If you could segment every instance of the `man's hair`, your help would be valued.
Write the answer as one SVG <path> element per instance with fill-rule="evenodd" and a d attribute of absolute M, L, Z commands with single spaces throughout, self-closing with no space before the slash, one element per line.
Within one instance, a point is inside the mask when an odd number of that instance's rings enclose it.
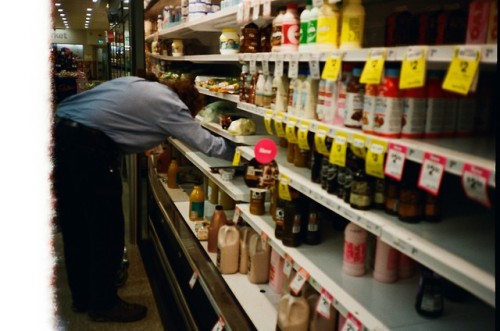
<path fill-rule="evenodd" d="M 160 81 L 164 84 L 173 90 L 188 108 L 193 118 L 202 110 L 205 104 L 205 100 L 204 95 L 200 94 L 192 81 L 187 79 L 182 79 L 178 80 L 172 80 Z"/>

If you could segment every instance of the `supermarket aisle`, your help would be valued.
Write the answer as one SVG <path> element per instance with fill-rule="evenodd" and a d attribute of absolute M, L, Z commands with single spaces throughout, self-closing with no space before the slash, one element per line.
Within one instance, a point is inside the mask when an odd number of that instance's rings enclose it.
<path fill-rule="evenodd" d="M 145 270 L 139 249 L 137 245 L 133 245 L 128 242 L 128 236 L 126 236 L 128 258 L 130 262 L 128 279 L 126 284 L 119 291 L 119 295 L 126 301 L 143 304 L 148 307 L 148 313 L 145 319 L 134 323 L 97 323 L 89 321 L 87 315 L 75 313 L 71 310 L 71 296 L 67 285 L 62 246 L 62 238 L 60 232 L 54 235 L 54 252 L 56 259 L 56 264 L 54 270 L 54 289 L 55 305 L 54 309 L 56 324 L 56 330 L 61 331 L 86 331 L 101 330 L 112 331 L 116 330 L 125 331 L 159 331 L 163 330 L 162 324 Z M 124 182 L 124 196 L 126 196 L 127 191 L 127 186 Z"/>

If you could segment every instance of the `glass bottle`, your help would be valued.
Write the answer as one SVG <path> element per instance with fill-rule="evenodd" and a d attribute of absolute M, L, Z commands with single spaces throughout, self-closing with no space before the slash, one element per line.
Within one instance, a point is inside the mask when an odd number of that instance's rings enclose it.
<path fill-rule="evenodd" d="M 386 214 L 394 215 L 398 215 L 399 201 L 400 182 L 392 178 L 388 178 L 386 186 L 385 201 L 384 206 Z"/>
<path fill-rule="evenodd" d="M 320 225 L 321 221 L 320 212 L 320 208 L 318 204 L 310 199 L 307 210 L 307 224 L 305 230 L 304 243 L 311 245 L 316 245 L 320 243 L 321 239 Z"/>
<path fill-rule="evenodd" d="M 371 208 L 373 195 L 372 180 L 370 176 L 365 173 L 364 160 L 358 160 L 353 172 L 352 181 L 349 196 L 350 196 L 349 201 L 351 207 L 355 209 L 363 210 L 367 210 Z"/>
<path fill-rule="evenodd" d="M 301 235 L 302 221 L 304 216 L 304 212 L 300 202 L 294 200 L 285 202 L 284 211 L 284 221 L 282 241 L 283 245 L 290 247 L 298 247 L 301 243 Z"/>
<path fill-rule="evenodd" d="M 403 175 L 400 190 L 398 212 L 398 218 L 402 221 L 412 223 L 419 222 L 423 216 L 423 204 L 424 192 L 417 187 L 417 183 L 419 174 L 419 165 L 413 162 L 407 162 L 408 164 Z"/>
<path fill-rule="evenodd" d="M 374 185 L 373 204 L 374 208 L 380 209 L 384 209 L 385 204 L 386 184 L 386 179 L 376 178 L 374 180 Z"/>
<path fill-rule="evenodd" d="M 424 214 L 424 220 L 430 222 L 440 222 L 442 218 L 441 216 L 440 199 L 438 196 L 435 196 L 429 193 L 425 193 Z"/>
<path fill-rule="evenodd" d="M 415 308 L 418 314 L 424 317 L 431 318 L 435 318 L 439 317 L 443 314 L 444 306 L 443 293 L 442 278 L 433 271 L 424 266 L 420 265 L 420 272 L 421 274 L 416 299 Z"/>

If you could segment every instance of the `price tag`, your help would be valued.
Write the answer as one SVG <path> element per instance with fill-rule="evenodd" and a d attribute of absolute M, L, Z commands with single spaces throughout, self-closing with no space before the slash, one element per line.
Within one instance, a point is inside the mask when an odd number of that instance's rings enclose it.
<path fill-rule="evenodd" d="M 296 128 L 297 119 L 293 117 L 289 116 L 287 122 L 285 130 L 286 136 L 287 139 L 289 143 L 297 143 Z"/>
<path fill-rule="evenodd" d="M 285 175 L 280 173 L 280 177 L 278 190 L 279 196 L 280 198 L 287 201 L 292 201 L 290 193 L 289 188 L 290 179 Z"/>
<path fill-rule="evenodd" d="M 488 180 L 490 176 L 490 171 L 486 169 L 476 166 L 469 164 L 465 164 L 463 169 L 462 178 L 462 183 L 465 193 L 469 198 L 478 202 L 484 205 L 489 208 L 491 208 L 491 205 L 487 190 L 488 184 Z"/>
<path fill-rule="evenodd" d="M 259 18 L 260 10 L 260 1 L 257 0 L 257 1 L 254 0 L 252 6 L 252 18 L 253 20 L 257 20 Z"/>
<path fill-rule="evenodd" d="M 271 15 L 271 0 L 264 0 L 263 3 L 263 17 L 270 17 Z"/>
<path fill-rule="evenodd" d="M 347 143 L 348 135 L 346 132 L 338 131 L 335 135 L 329 157 L 329 163 L 340 166 L 345 168 L 346 159 Z"/>
<path fill-rule="evenodd" d="M 286 277 L 289 278 L 293 269 L 293 259 L 287 254 L 285 254 L 284 261 L 283 272 Z"/>
<path fill-rule="evenodd" d="M 329 320 L 331 319 L 330 312 L 330 306 L 332 305 L 333 301 L 333 297 L 326 289 L 322 288 L 320 296 L 316 306 L 316 311 L 322 316 L 326 319 Z"/>
<path fill-rule="evenodd" d="M 342 328 L 341 331 L 360 331 L 362 330 L 362 326 L 361 322 L 356 319 L 353 315 L 353 314 L 349 312 L 347 315 L 346 319 Z"/>
<path fill-rule="evenodd" d="M 225 324 L 223 319 L 222 316 L 221 316 L 212 329 L 212 331 L 223 331 L 224 329 Z"/>
<path fill-rule="evenodd" d="M 367 174 L 379 178 L 384 178 L 384 154 L 387 148 L 387 143 L 379 140 L 373 139 L 367 153 L 365 161 L 365 170 Z"/>
<path fill-rule="evenodd" d="M 194 288 L 194 284 L 195 285 L 199 275 L 198 276 L 198 272 L 194 271 L 192 276 L 189 281 L 189 286 L 191 290 Z"/>
<path fill-rule="evenodd" d="M 329 155 L 329 151 L 327 147 L 325 142 L 329 128 L 324 125 L 321 124 L 317 126 L 316 132 L 314 138 L 315 146 L 318 153 L 328 156 Z"/>
<path fill-rule="evenodd" d="M 270 72 L 269 71 L 269 61 L 266 59 L 262 59 L 262 67 L 263 75 L 268 76 Z"/>
<path fill-rule="evenodd" d="M 301 121 L 299 125 L 299 128 L 297 132 L 298 146 L 299 144 L 300 149 L 305 150 L 310 150 L 309 144 L 308 141 L 308 135 L 310 124 L 309 122 L 305 121 Z"/>
<path fill-rule="evenodd" d="M 264 122 L 266 130 L 269 135 L 274 135 L 272 128 L 272 123 L 273 111 L 268 109 L 265 110 L 264 118 Z"/>
<path fill-rule="evenodd" d="M 240 150 L 237 149 L 235 152 L 232 163 L 233 166 L 239 166 L 241 157 L 241 153 Z"/>
<path fill-rule="evenodd" d="M 299 61 L 299 54 L 290 54 L 288 73 L 288 77 L 291 78 L 296 78 L 298 77 Z"/>
<path fill-rule="evenodd" d="M 319 54 L 311 54 L 310 56 L 309 63 L 310 75 L 312 79 L 320 79 L 320 69 L 319 58 Z"/>
<path fill-rule="evenodd" d="M 342 53 L 339 51 L 333 51 L 335 52 L 330 53 L 325 63 L 325 65 L 322 72 L 321 78 L 326 80 L 337 81 L 339 76 L 340 70 L 342 66 Z"/>
<path fill-rule="evenodd" d="M 309 277 L 309 273 L 304 269 L 300 267 L 292 281 L 290 283 L 289 287 L 295 295 L 298 295 L 302 289 Z"/>
<path fill-rule="evenodd" d="M 250 58 L 249 65 L 249 72 L 252 76 L 253 75 L 257 73 L 256 64 L 256 58 L 255 54 L 252 54 Z"/>
<path fill-rule="evenodd" d="M 355 133 L 353 136 L 352 145 L 357 148 L 361 148 L 359 149 L 365 148 L 366 144 L 366 138 L 364 135 Z"/>
<path fill-rule="evenodd" d="M 426 47 L 409 47 L 405 53 L 403 57 L 399 86 L 400 89 L 407 89 L 412 88 L 421 87 L 425 85 L 426 62 Z"/>
<path fill-rule="evenodd" d="M 380 49 L 371 49 L 368 54 L 368 59 L 364 66 L 360 79 L 360 83 L 371 84 L 378 84 L 381 82 L 384 65 L 385 61 L 386 49 L 382 48 Z"/>
<path fill-rule="evenodd" d="M 407 147 L 399 145 L 393 143 L 389 143 L 389 146 L 387 156 L 387 160 L 385 164 L 385 169 L 384 171 L 386 176 L 390 177 L 399 181 L 401 180 L 407 151 Z"/>
<path fill-rule="evenodd" d="M 283 127 L 283 113 L 279 112 L 274 118 L 275 129 L 278 137 L 286 137 L 286 135 L 285 131 Z"/>
<path fill-rule="evenodd" d="M 481 51 L 480 47 L 468 46 L 463 46 L 455 48 L 451 62 L 442 85 L 443 89 L 458 93 L 463 95 L 467 95 L 471 89 L 471 87 L 478 73 L 478 68 L 481 55 Z"/>
<path fill-rule="evenodd" d="M 282 77 L 283 75 L 284 70 L 283 59 L 283 54 L 278 54 L 275 63 L 274 72 L 274 76 L 277 77 Z"/>
<path fill-rule="evenodd" d="M 438 195 L 438 194 L 443 176 L 446 163 L 446 159 L 445 157 L 425 152 L 422 164 L 418 182 L 418 187 L 434 195 Z"/>
<path fill-rule="evenodd" d="M 238 224 L 238 221 L 241 215 L 241 210 L 237 207 L 236 206 L 233 216 L 233 222 L 234 224 Z"/>

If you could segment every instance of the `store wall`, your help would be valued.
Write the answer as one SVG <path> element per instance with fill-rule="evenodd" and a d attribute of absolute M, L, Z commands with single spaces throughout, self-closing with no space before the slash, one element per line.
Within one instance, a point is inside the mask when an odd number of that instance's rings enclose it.
<path fill-rule="evenodd" d="M 52 43 L 63 44 L 79 44 L 83 45 L 83 59 L 89 61 L 96 60 L 93 57 L 93 45 L 100 45 L 99 40 L 104 41 L 105 37 L 105 32 L 98 30 L 87 30 L 65 29 L 55 29 L 52 35 Z"/>

